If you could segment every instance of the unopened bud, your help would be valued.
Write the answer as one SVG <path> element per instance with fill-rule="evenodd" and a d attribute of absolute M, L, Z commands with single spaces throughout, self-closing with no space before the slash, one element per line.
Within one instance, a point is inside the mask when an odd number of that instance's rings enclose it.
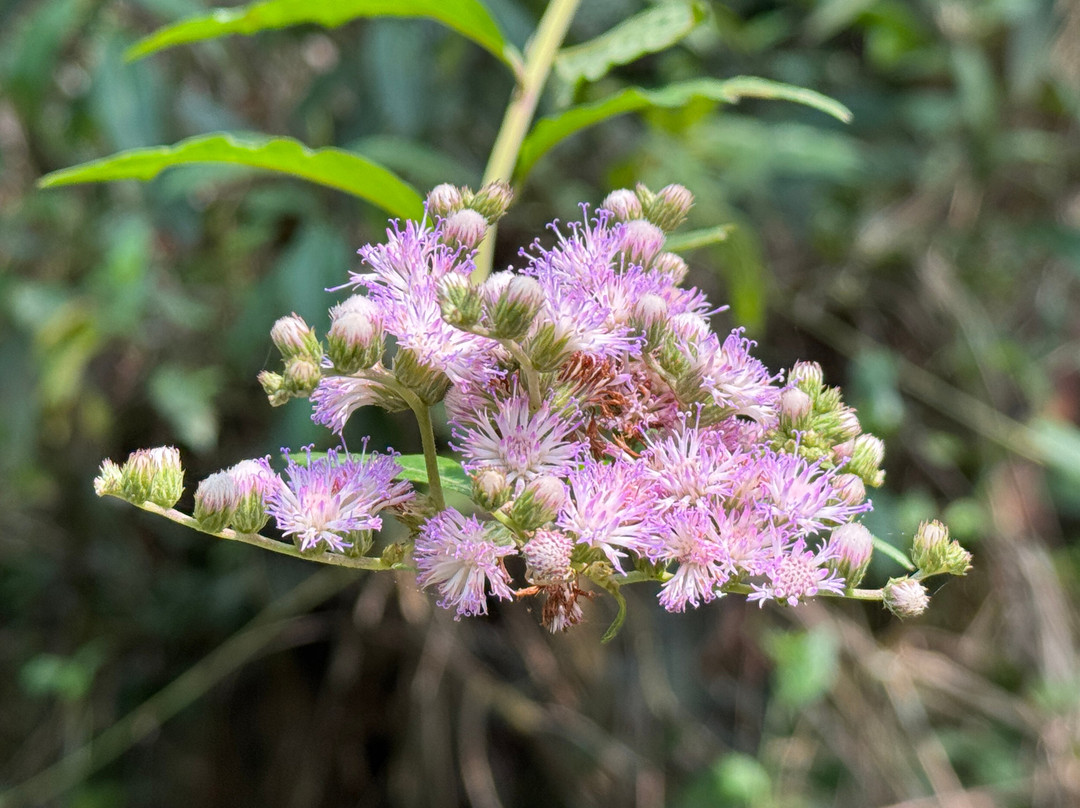
<path fill-rule="evenodd" d="M 488 223 L 484 216 L 477 211 L 469 208 L 465 208 L 449 215 L 443 222 L 441 231 L 444 241 L 452 247 L 463 247 L 471 251 L 480 243 L 487 231 Z"/>
<path fill-rule="evenodd" d="M 547 372 L 554 371 L 564 363 L 573 352 L 571 343 L 572 332 L 561 324 L 546 322 L 538 328 L 535 335 L 530 339 L 526 349 L 533 366 L 540 372 Z"/>
<path fill-rule="evenodd" d="M 429 216 L 444 219 L 462 208 L 465 203 L 460 189 L 448 183 L 443 183 L 432 189 L 427 196 L 426 205 Z"/>
<path fill-rule="evenodd" d="M 233 527 L 237 532 L 247 534 L 259 532 L 268 521 L 264 498 L 280 481 L 270 468 L 266 460 L 245 460 L 228 469 L 226 473 L 231 477 L 235 487 L 236 505 L 231 521 Z"/>
<path fill-rule="evenodd" d="M 98 476 L 94 479 L 94 490 L 98 497 L 108 495 L 117 496 L 121 495 L 123 473 L 121 467 L 110 459 L 106 459 L 101 464 Z"/>
<path fill-rule="evenodd" d="M 150 455 L 154 468 L 148 500 L 164 508 L 172 508 L 182 496 L 183 490 L 183 478 L 184 474 L 178 449 L 166 446 L 154 448 L 149 450 Z"/>
<path fill-rule="evenodd" d="M 673 184 L 661 189 L 647 212 L 648 218 L 665 232 L 671 232 L 684 222 L 690 209 L 694 202 L 693 194 L 682 185 Z"/>
<path fill-rule="evenodd" d="M 835 570 L 844 579 L 846 588 L 853 589 L 861 582 L 869 565 L 873 551 L 873 538 L 869 531 L 862 524 L 853 522 L 842 525 L 835 529 L 830 536 L 829 544 L 833 557 L 826 565 Z"/>
<path fill-rule="evenodd" d="M 145 449 L 140 449 L 130 454 L 122 469 L 121 484 L 121 493 L 125 499 L 134 504 L 141 504 L 149 499 L 153 478 L 155 465 L 149 451 Z"/>
<path fill-rule="evenodd" d="M 676 285 L 680 283 L 685 279 L 688 272 L 688 266 L 685 260 L 675 253 L 669 252 L 661 252 L 654 260 L 652 266 L 653 270 L 669 277 L 672 283 Z"/>
<path fill-rule="evenodd" d="M 557 516 L 566 500 L 566 486 L 561 480 L 551 475 L 541 475 L 530 482 L 514 502 L 511 508 L 510 515 L 514 522 L 524 530 L 532 530 L 550 522 Z"/>
<path fill-rule="evenodd" d="M 264 370 L 258 374 L 257 379 L 268 397 L 270 405 L 275 407 L 284 405 L 291 397 L 285 386 L 285 380 L 282 375 L 271 371 Z"/>
<path fill-rule="evenodd" d="M 309 327 L 300 316 L 293 314 L 280 318 L 274 323 L 270 333 L 272 341 L 286 360 L 293 357 L 300 356 L 317 359 L 322 357 L 322 350 L 313 328 Z"/>
<path fill-rule="evenodd" d="M 492 336 L 503 339 L 518 340 L 527 334 L 545 298 L 543 290 L 538 282 L 534 278 L 521 275 L 513 275 L 494 299 L 494 303 L 489 303 L 488 320 L 491 324 Z"/>
<path fill-rule="evenodd" d="M 631 324 L 645 336 L 648 348 L 655 347 L 669 334 L 668 323 L 668 302 L 658 295 L 647 293 L 634 302 L 631 317 Z"/>
<path fill-rule="evenodd" d="M 833 483 L 837 496 L 843 501 L 851 505 L 858 505 L 866 500 L 866 489 L 863 481 L 857 474 L 845 473 L 836 476 Z"/>
<path fill-rule="evenodd" d="M 365 296 L 354 295 L 331 309 L 331 325 L 327 335 L 327 354 L 337 371 L 342 374 L 350 374 L 370 367 L 380 360 L 385 348 L 384 333 L 381 312 L 377 305 Z"/>
<path fill-rule="evenodd" d="M 512 202 L 514 194 L 511 186 L 503 180 L 495 180 L 482 187 L 468 203 L 469 207 L 483 215 L 489 223 L 494 223 L 506 213 Z"/>
<path fill-rule="evenodd" d="M 310 357 L 298 355 L 289 358 L 285 363 L 284 388 L 294 395 L 304 396 L 310 394 L 317 386 L 322 377 L 322 369 L 319 362 Z"/>
<path fill-rule="evenodd" d="M 194 496 L 194 510 L 193 515 L 202 530 L 211 533 L 220 533 L 233 518 L 236 509 L 238 496 L 237 487 L 233 477 L 227 472 L 222 471 L 211 475 L 199 483 Z"/>
<path fill-rule="evenodd" d="M 837 415 L 839 424 L 838 437 L 845 439 L 850 439 L 858 437 L 862 430 L 857 414 L 854 409 L 844 407 Z"/>
<path fill-rule="evenodd" d="M 508 500 L 511 490 L 507 483 L 506 476 L 501 471 L 491 468 L 479 470 L 472 479 L 472 495 L 474 500 L 486 510 L 493 512 L 503 505 Z"/>
<path fill-rule="evenodd" d="M 918 581 L 908 578 L 890 579 L 884 588 L 883 595 L 883 603 L 893 614 L 901 618 L 915 617 L 925 612 L 929 604 L 929 598 L 926 588 Z"/>
<path fill-rule="evenodd" d="M 548 585 L 568 580 L 574 576 L 570 563 L 575 543 L 572 537 L 558 530 L 538 529 L 521 550 L 527 564 L 526 577 L 533 585 Z"/>
<path fill-rule="evenodd" d="M 960 546 L 958 542 L 950 540 L 948 528 L 939 521 L 922 522 L 915 536 L 912 548 L 912 560 L 925 576 L 946 573 L 963 576 L 971 567 L 971 554 Z"/>
<path fill-rule="evenodd" d="M 400 382 L 413 391 L 428 405 L 433 405 L 442 400 L 450 383 L 448 377 L 439 369 L 422 362 L 413 351 L 399 347 L 393 361 L 393 373 Z"/>
<path fill-rule="evenodd" d="M 437 293 L 443 319 L 453 326 L 464 329 L 470 328 L 478 322 L 482 314 L 483 298 L 480 290 L 470 282 L 468 276 L 457 273 L 450 273 L 441 278 L 438 284 Z"/>
<path fill-rule="evenodd" d="M 781 392 L 780 399 L 780 413 L 783 424 L 788 427 L 797 429 L 803 427 L 813 408 L 813 403 L 810 396 L 802 390 L 796 387 L 788 387 Z"/>
<path fill-rule="evenodd" d="M 788 375 L 788 383 L 797 386 L 805 392 L 812 395 L 819 391 L 823 383 L 823 374 L 821 366 L 817 362 L 809 361 L 799 361 L 792 367 Z"/>
<path fill-rule="evenodd" d="M 625 222 L 630 220 L 642 218 L 643 214 L 641 202 L 633 191 L 626 189 L 620 189 L 610 192 L 600 206 L 611 212 L 615 217 L 617 221 Z"/>
<path fill-rule="evenodd" d="M 874 435 L 864 434 L 855 438 L 851 459 L 845 470 L 857 474 L 870 486 L 878 487 L 884 482 L 884 473 L 880 468 L 884 453 L 884 443 Z"/>
<path fill-rule="evenodd" d="M 651 222 L 639 219 L 628 222 L 624 225 L 622 250 L 628 262 L 647 268 L 663 248 L 665 236 L 662 230 Z"/>

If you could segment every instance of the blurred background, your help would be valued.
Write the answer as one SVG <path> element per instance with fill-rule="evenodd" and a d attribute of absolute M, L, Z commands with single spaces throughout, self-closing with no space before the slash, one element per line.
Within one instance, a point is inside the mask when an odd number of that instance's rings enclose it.
<path fill-rule="evenodd" d="M 500 230 L 496 263 L 505 265 L 555 217 L 568 220 L 621 185 L 684 183 L 698 196 L 689 227 L 736 223 L 727 242 L 689 254 L 692 282 L 732 308 L 714 319 L 721 332 L 745 324 L 770 368 L 815 358 L 886 445 L 886 488 L 873 494 L 872 530 L 903 548 L 921 519 L 941 517 L 976 557 L 973 573 L 940 586 L 925 617 L 902 623 L 870 604 L 838 603 L 761 610 L 734 597 L 683 616 L 662 613 L 648 587 L 632 587 L 629 620 L 611 645 L 598 644 L 615 611 L 609 597 L 587 604 L 586 624 L 553 638 L 523 605 L 494 607 L 491 618 L 456 623 L 405 576 L 341 573 L 188 532 L 92 491 L 98 463 L 148 445 L 179 445 L 190 486 L 237 460 L 326 439 L 302 401 L 271 410 L 254 376 L 277 362 L 267 334 L 276 317 L 294 310 L 324 331 L 333 287 L 358 265 L 355 249 L 382 234 L 386 216 L 356 199 L 287 178 L 219 167 L 176 168 L 152 182 L 35 190 L 43 173 L 118 151 L 222 129 L 288 135 L 314 146 L 343 145 L 387 164 L 423 192 L 442 181 L 477 185 L 512 85 L 504 69 L 468 41 L 432 23 L 382 20 L 220 39 L 125 63 L 123 49 L 155 27 L 205 8 L 194 0 L 7 0 L 0 7 L 0 801 L 10 805 L 119 806 L 791 806 L 1080 806 L 1080 667 L 1076 653 L 1080 581 L 1080 5 L 1070 0 L 811 0 L 711 3 L 709 19 L 678 47 L 619 69 L 575 98 L 700 76 L 758 75 L 814 88 L 845 102 L 856 115 L 848 127 L 804 107 L 760 101 L 718 110 L 712 103 L 616 119 L 569 140 L 541 161 Z M 568 42 L 582 42 L 644 7 L 635 0 L 589 0 L 575 19 Z M 541 0 L 487 0 L 509 37 L 521 46 L 544 8 Z M 376 413 L 353 428 L 405 452 L 420 451 L 414 424 Z M 878 584 L 898 570 L 883 560 L 870 574 Z M 573 96 L 555 86 L 540 112 Z"/>

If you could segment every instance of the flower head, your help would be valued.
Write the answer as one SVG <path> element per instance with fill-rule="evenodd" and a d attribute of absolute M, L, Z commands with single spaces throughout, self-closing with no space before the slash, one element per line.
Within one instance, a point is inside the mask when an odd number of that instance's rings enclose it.
<path fill-rule="evenodd" d="M 800 537 L 789 550 L 778 555 L 765 571 L 766 582 L 753 585 L 753 591 L 747 599 L 763 605 L 766 600 L 772 600 L 794 606 L 804 599 L 815 596 L 824 591 L 840 595 L 844 594 L 844 580 L 825 564 L 832 558 L 827 548 L 815 552 L 807 549 L 805 542 Z"/>

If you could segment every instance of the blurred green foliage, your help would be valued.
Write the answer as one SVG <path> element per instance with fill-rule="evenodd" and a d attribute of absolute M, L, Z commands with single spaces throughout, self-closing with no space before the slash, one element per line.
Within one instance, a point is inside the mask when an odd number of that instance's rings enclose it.
<path fill-rule="evenodd" d="M 56 805 L 483 805 L 615 805 L 881 806 L 968 791 L 973 805 L 1077 805 L 1077 636 L 1080 433 L 1080 150 L 1080 10 L 1053 0 L 844 0 L 708 3 L 706 19 L 677 47 L 615 67 L 592 84 L 552 85 L 539 113 L 635 88 L 749 74 L 822 91 L 855 112 L 850 126 L 807 108 L 748 100 L 729 108 L 706 100 L 609 119 L 543 155 L 501 229 L 496 261 L 506 265 L 545 222 L 624 184 L 684 182 L 698 197 L 688 228 L 735 224 L 725 241 L 690 252 L 691 281 L 732 306 L 718 326 L 747 325 L 771 367 L 817 358 L 887 444 L 888 494 L 875 494 L 875 533 L 902 547 L 922 517 L 941 510 L 976 554 L 973 575 L 939 590 L 928 618 L 903 626 L 850 603 L 832 609 L 760 610 L 732 601 L 678 617 L 639 604 L 616 643 L 597 647 L 611 616 L 600 603 L 577 633 L 549 639 L 520 609 L 458 626 L 416 594 L 408 578 L 369 577 L 315 589 L 305 565 L 186 534 L 94 498 L 89 484 L 99 461 L 144 446 L 178 442 L 193 481 L 238 459 L 320 439 L 301 402 L 271 411 L 254 379 L 270 358 L 267 332 L 276 316 L 295 310 L 319 328 L 360 243 L 380 237 L 385 215 L 354 197 L 289 179 L 220 166 L 179 168 L 148 183 L 35 190 L 43 174 L 126 149 L 157 146 L 218 130 L 263 132 L 318 147 L 348 147 L 394 171 L 421 192 L 441 181 L 478 183 L 513 80 L 489 53 L 431 21 L 370 19 L 329 30 L 311 26 L 193 44 L 127 63 L 124 52 L 156 26 L 206 10 L 191 0 L 23 0 L 0 7 L 0 601 L 1 788 L 42 773 L 71 785 Z M 568 42 L 583 43 L 647 7 L 631 0 L 583 3 Z M 90 773 L 83 746 L 168 685 L 172 698 L 135 714 L 135 731 Z M 543 8 L 540 0 L 488 0 L 507 38 L 520 48 Z M 350 428 L 410 453 L 420 448 L 407 421 L 376 414 Z M 73 769 L 46 768 L 73 751 Z M 870 575 L 896 574 L 885 560 Z"/>

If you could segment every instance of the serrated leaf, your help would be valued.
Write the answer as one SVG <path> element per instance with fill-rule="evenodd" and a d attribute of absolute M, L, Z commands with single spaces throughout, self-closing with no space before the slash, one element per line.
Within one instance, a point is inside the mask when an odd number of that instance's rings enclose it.
<path fill-rule="evenodd" d="M 603 34 L 587 42 L 563 49 L 556 58 L 555 69 L 560 78 L 572 85 L 580 81 L 597 81 L 613 67 L 629 63 L 647 54 L 662 51 L 672 46 L 688 34 L 705 18 L 706 10 L 703 4 L 695 2 L 664 4 L 634 15 Z"/>
<path fill-rule="evenodd" d="M 131 179 L 146 181 L 152 179 L 165 169 L 181 165 L 204 163 L 223 163 L 243 165 L 292 175 L 363 198 L 395 216 L 419 219 L 423 212 L 422 199 L 413 188 L 387 169 L 361 156 L 333 147 L 312 150 L 294 139 L 259 136 L 237 136 L 226 132 L 187 138 L 171 146 L 131 149 L 104 158 L 53 172 L 41 178 L 37 184 L 43 188 L 71 184 Z"/>
<path fill-rule="evenodd" d="M 539 158 L 561 141 L 572 134 L 616 116 L 653 107 L 681 108 L 697 98 L 724 104 L 734 104 L 745 98 L 784 100 L 802 104 L 826 113 L 846 123 L 851 120 L 851 112 L 843 104 L 813 90 L 755 77 L 741 76 L 725 80 L 699 79 L 676 83 L 656 90 L 631 87 L 595 102 L 579 105 L 538 121 L 522 145 L 515 174 L 519 181 L 524 178 Z"/>
<path fill-rule="evenodd" d="M 476 43 L 513 69 L 520 63 L 520 57 L 515 48 L 507 42 L 501 30 L 480 0 L 298 0 L 266 0 L 262 2 L 231 8 L 221 8 L 165 26 L 135 43 L 126 53 L 128 59 L 137 59 L 169 47 L 236 34 L 245 35 L 303 24 L 315 24 L 327 28 L 335 28 L 355 19 L 377 17 L 426 18 L 440 22 Z"/>
<path fill-rule="evenodd" d="M 439 456 L 437 460 L 440 478 L 444 489 L 451 490 L 471 497 L 473 484 L 459 462 L 451 458 Z M 397 477 L 415 482 L 428 483 L 428 478 L 424 454 L 401 455 L 396 459 L 402 470 Z"/>
<path fill-rule="evenodd" d="M 720 243 L 726 240 L 734 229 L 734 225 L 726 224 L 709 228 L 705 228 L 669 236 L 665 240 L 664 249 L 674 252 L 685 252 Z"/>

